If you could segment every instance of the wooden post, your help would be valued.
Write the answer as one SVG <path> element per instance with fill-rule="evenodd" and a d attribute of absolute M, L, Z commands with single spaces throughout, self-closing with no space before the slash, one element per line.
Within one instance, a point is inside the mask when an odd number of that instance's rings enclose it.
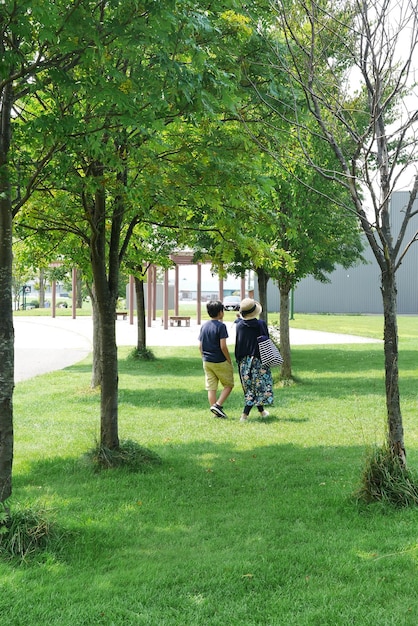
<path fill-rule="evenodd" d="M 179 267 L 176 263 L 175 267 L 175 271 L 174 292 L 174 315 L 177 316 L 179 315 Z"/>
<path fill-rule="evenodd" d="M 155 322 L 156 318 L 157 294 L 157 269 L 155 265 L 153 265 L 153 274 L 152 272 L 153 279 L 152 284 L 153 294 L 152 301 L 153 305 L 152 318 Z"/>
<path fill-rule="evenodd" d="M 131 325 L 133 325 L 134 317 L 134 278 L 131 274 L 129 277 L 129 321 Z"/>
<path fill-rule="evenodd" d="M 77 296 L 77 272 L 76 268 L 73 268 L 72 271 L 72 319 L 76 319 Z"/>
<path fill-rule="evenodd" d="M 150 327 L 152 326 L 152 321 L 153 301 L 152 303 L 153 295 L 153 291 L 152 287 L 153 279 L 153 267 L 154 266 L 150 265 L 147 271 L 148 276 L 147 277 L 147 326 Z"/>
<path fill-rule="evenodd" d="M 56 282 L 54 279 L 52 282 L 52 289 L 51 308 L 51 312 L 52 318 L 55 318 L 56 316 Z"/>
<path fill-rule="evenodd" d="M 163 317 L 164 329 L 168 329 L 168 304 L 169 296 L 168 298 L 169 293 L 168 282 L 168 272 L 167 268 L 164 272 L 163 296 Z"/>

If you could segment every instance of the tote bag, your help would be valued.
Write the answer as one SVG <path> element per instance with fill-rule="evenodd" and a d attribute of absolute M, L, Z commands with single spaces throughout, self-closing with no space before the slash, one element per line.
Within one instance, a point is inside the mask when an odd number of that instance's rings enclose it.
<path fill-rule="evenodd" d="M 260 355 L 260 359 L 263 365 L 271 367 L 278 366 L 282 365 L 283 359 L 277 347 L 271 339 L 265 335 L 257 337 Z"/>

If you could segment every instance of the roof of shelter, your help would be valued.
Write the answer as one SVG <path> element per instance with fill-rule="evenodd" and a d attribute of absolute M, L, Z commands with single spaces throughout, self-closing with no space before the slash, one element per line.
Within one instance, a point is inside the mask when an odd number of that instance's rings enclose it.
<path fill-rule="evenodd" d="M 171 254 L 170 257 L 172 261 L 178 265 L 197 265 L 198 262 L 193 261 L 194 255 L 194 251 L 179 251 Z M 211 261 L 205 261 L 208 263 Z M 198 261 L 201 262 L 206 262 L 204 261 Z"/>

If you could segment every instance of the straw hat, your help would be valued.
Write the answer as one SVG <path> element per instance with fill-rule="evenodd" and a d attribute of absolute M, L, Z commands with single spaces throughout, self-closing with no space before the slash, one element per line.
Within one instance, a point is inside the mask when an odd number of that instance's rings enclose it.
<path fill-rule="evenodd" d="M 240 313 L 243 319 L 248 320 L 254 319 L 258 317 L 262 311 L 261 305 L 256 301 L 250 298 L 246 298 L 241 301 L 240 308 Z"/>

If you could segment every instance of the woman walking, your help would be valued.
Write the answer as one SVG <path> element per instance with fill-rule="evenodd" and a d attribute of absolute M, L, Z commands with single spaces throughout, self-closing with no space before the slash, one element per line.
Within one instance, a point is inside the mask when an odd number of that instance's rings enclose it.
<path fill-rule="evenodd" d="M 271 405 L 274 399 L 272 374 L 270 368 L 261 364 L 257 338 L 261 335 L 269 335 L 267 326 L 264 320 L 258 319 L 262 309 L 261 305 L 253 299 L 245 298 L 240 305 L 240 318 L 236 324 L 235 356 L 238 366 L 240 379 L 244 394 L 244 406 L 240 421 L 246 421 L 253 406 L 257 406 L 260 417 L 266 418 L 270 413 L 265 409 L 265 405 Z"/>

